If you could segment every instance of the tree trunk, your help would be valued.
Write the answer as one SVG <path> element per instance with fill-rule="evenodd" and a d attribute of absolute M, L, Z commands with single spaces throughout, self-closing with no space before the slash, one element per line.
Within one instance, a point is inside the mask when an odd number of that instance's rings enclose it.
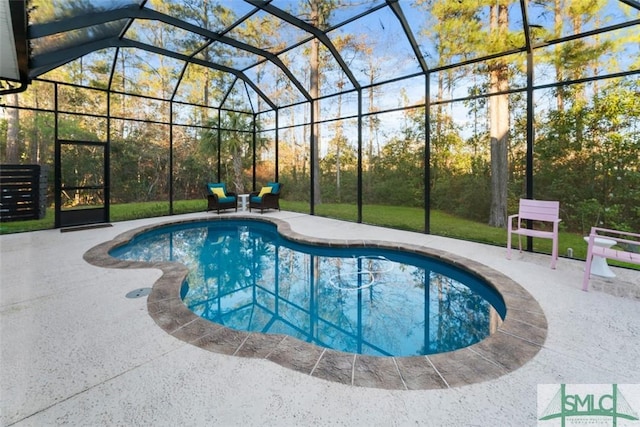
<path fill-rule="evenodd" d="M 343 136 L 342 127 L 342 121 L 336 121 L 336 134 L 335 138 L 336 144 L 336 192 L 337 202 L 341 201 L 340 189 L 341 185 L 341 152 L 342 134 Z M 337 116 L 335 117 L 341 118 L 342 97 L 342 93 L 339 93 L 337 101 Z M 344 86 L 344 82 L 341 78 L 338 84 L 338 86 L 341 92 Z"/>
<path fill-rule="evenodd" d="M 508 100 L 506 95 L 492 96 L 489 103 L 491 127 L 490 131 L 491 149 L 491 207 L 489 224 L 496 227 L 506 227 L 507 211 L 508 151 Z M 492 72 L 492 81 L 494 78 L 494 72 Z"/>
<path fill-rule="evenodd" d="M 562 33 L 562 17 L 563 19 L 562 10 L 562 0 L 554 0 L 553 8 L 554 10 L 554 36 L 558 39 Z M 559 82 L 563 80 L 563 74 L 564 70 L 560 64 L 560 59 L 561 45 L 556 43 L 555 50 L 555 67 L 556 81 Z M 564 87 L 558 87 L 556 92 L 557 110 L 560 112 L 564 110 Z"/>
<path fill-rule="evenodd" d="M 373 162 L 373 150 L 374 136 L 376 132 L 375 126 L 375 121 L 377 116 L 369 116 L 368 125 L 369 123 L 369 142 L 367 150 L 367 163 L 365 167 L 367 172 L 371 172 L 371 166 Z M 376 71 L 373 62 L 373 55 L 370 56 L 369 69 L 370 74 L 369 77 L 369 82 L 372 86 L 368 89 L 369 95 L 369 112 L 372 113 L 376 111 L 374 99 L 374 90 L 375 90 L 373 85 L 375 78 Z M 369 178 L 371 178 L 371 174 L 368 174 Z"/>
<path fill-rule="evenodd" d="M 10 107 L 18 107 L 18 94 L 10 94 L 6 95 L 7 105 L 7 135 L 6 156 L 5 161 L 9 164 L 17 164 L 19 161 L 19 109 Z"/>
<path fill-rule="evenodd" d="M 40 164 L 39 152 L 40 144 L 40 132 L 39 119 L 41 119 L 40 113 L 36 111 L 32 114 L 34 114 L 34 120 L 35 126 L 33 126 L 32 135 L 30 146 L 30 162 L 33 164 Z M 39 99 L 38 95 L 37 86 L 34 89 L 35 101 L 35 105 L 39 110 Z"/>
<path fill-rule="evenodd" d="M 507 218 L 507 191 L 508 169 L 508 145 L 509 115 L 508 94 L 490 96 L 489 103 L 490 127 L 491 155 L 491 204 L 489 224 L 496 227 L 505 227 Z M 490 92 L 494 93 L 508 90 L 508 65 L 503 61 L 496 61 L 490 65 Z M 492 31 L 505 35 L 508 28 L 508 10 L 506 5 L 500 5 L 496 8 L 492 5 L 490 23 Z"/>
<path fill-rule="evenodd" d="M 311 45 L 310 70 L 310 95 L 312 98 L 313 120 L 312 126 L 313 128 L 311 143 L 313 162 L 311 166 L 314 173 L 313 183 L 314 197 L 313 204 L 322 204 L 321 196 L 320 179 L 320 142 L 320 129 L 318 125 L 319 117 L 319 68 L 320 64 L 319 45 L 319 41 L 317 38 L 312 40 Z M 317 27 L 320 19 L 317 1 L 311 1 L 311 24 Z"/>
<path fill-rule="evenodd" d="M 244 187 L 242 171 L 242 156 L 240 150 L 236 148 L 233 150 L 232 155 L 233 173 L 234 177 L 233 182 L 235 189 L 233 190 L 239 194 L 244 194 Z"/>

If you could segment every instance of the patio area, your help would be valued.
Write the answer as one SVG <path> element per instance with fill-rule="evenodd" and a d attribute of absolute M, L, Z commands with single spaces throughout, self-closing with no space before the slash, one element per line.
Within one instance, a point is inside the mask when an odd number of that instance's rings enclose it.
<path fill-rule="evenodd" d="M 434 390 L 390 390 L 344 385 L 303 374 L 263 359 L 251 359 L 210 352 L 173 337 L 158 326 L 148 312 L 146 297 L 131 299 L 125 296 L 135 289 L 151 287 L 162 274 L 159 270 L 106 269 L 91 265 L 82 258 L 86 251 L 126 231 L 149 224 L 189 218 L 210 218 L 218 215 L 202 213 L 115 223 L 110 227 L 62 233 L 54 230 L 0 236 L 0 424 L 4 426 L 77 425 L 442 425 L 534 425 L 538 419 L 537 384 L 583 383 L 616 384 L 640 383 L 640 272 L 613 267 L 616 279 L 592 278 L 590 292 L 581 291 L 584 262 L 561 257 L 555 270 L 550 270 L 548 255 L 514 252 L 513 260 L 506 260 L 506 248 L 340 221 L 284 211 L 264 214 L 289 223 L 293 231 L 315 238 L 374 240 L 405 243 L 446 251 L 482 263 L 513 279 L 530 293 L 542 307 L 548 323 L 547 339 L 537 355 L 522 367 L 496 379 L 465 386 Z M 625 395 L 633 409 L 640 409 L 640 402 Z"/>

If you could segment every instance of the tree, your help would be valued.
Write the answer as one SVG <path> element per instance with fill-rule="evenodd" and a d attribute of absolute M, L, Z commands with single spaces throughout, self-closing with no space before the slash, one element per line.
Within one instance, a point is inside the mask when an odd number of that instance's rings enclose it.
<path fill-rule="evenodd" d="M 20 120 L 18 107 L 18 99 L 17 94 L 11 94 L 7 95 L 6 94 L 8 111 L 7 118 L 7 137 L 5 157 L 5 162 L 9 164 L 17 164 L 19 161 L 19 126 Z"/>
<path fill-rule="evenodd" d="M 321 204 L 320 173 L 320 161 L 319 157 L 320 151 L 319 147 L 320 133 L 320 128 L 318 124 L 320 111 L 318 98 L 319 97 L 320 50 L 320 41 L 315 37 L 311 42 L 310 65 L 310 95 L 312 99 L 312 106 L 313 116 L 311 145 L 313 162 L 312 167 L 314 174 L 313 186 L 314 198 L 313 203 L 317 204 Z M 310 18 L 311 24 L 319 28 L 323 17 L 320 13 L 322 0 L 308 0 L 310 11 Z"/>
<path fill-rule="evenodd" d="M 311 147 L 313 160 L 312 169 L 314 172 L 313 186 L 314 198 L 314 204 L 322 204 L 320 181 L 320 126 L 317 124 L 320 119 L 320 107 L 318 99 L 320 95 L 321 77 L 321 51 L 320 40 L 316 37 L 311 40 L 309 71 L 309 78 L 310 86 L 309 93 L 312 99 L 312 107 L 314 119 L 312 125 L 312 134 Z M 305 5 L 308 9 L 309 19 L 310 24 L 318 29 L 323 30 L 327 28 L 330 15 L 337 6 L 336 0 L 305 0 Z"/>
<path fill-rule="evenodd" d="M 539 193 L 540 198 L 563 200 L 563 222 L 568 229 L 587 233 L 591 226 L 599 225 L 611 228 L 632 230 L 640 228 L 638 205 L 640 207 L 640 161 L 637 154 L 639 137 L 640 99 L 632 94 L 638 89 L 626 81 L 614 81 L 603 86 L 589 105 L 577 103 L 564 111 L 552 110 L 542 119 L 536 149 L 536 181 L 541 189 Z"/>
<path fill-rule="evenodd" d="M 505 227 L 507 218 L 508 150 L 509 116 L 509 102 L 508 93 L 489 96 L 489 103 L 491 152 L 491 204 L 489 224 L 496 227 Z M 507 38 L 508 24 L 508 4 L 499 1 L 490 5 L 490 24 L 491 40 L 496 43 Z M 509 71 L 507 62 L 503 59 L 498 59 L 489 62 L 490 88 L 490 93 L 498 93 L 508 90 L 509 82 Z"/>
<path fill-rule="evenodd" d="M 231 179 L 233 186 L 229 187 L 240 193 L 245 193 L 244 170 L 252 163 L 253 121 L 250 115 L 232 111 L 227 111 L 223 115 L 219 129 L 217 119 L 211 120 L 206 124 L 207 128 L 201 136 L 201 152 L 210 157 L 216 157 L 219 151 L 222 168 L 226 168 L 231 164 L 231 173 L 220 173 L 222 180 Z M 256 154 L 266 148 L 268 140 L 256 137 Z M 220 140 L 218 138 L 218 131 L 220 135 Z M 218 141 L 220 141 L 220 147 L 218 147 Z M 256 130 L 258 134 L 259 125 Z"/>
<path fill-rule="evenodd" d="M 153 0 L 157 8 L 167 8 L 168 13 L 177 17 L 194 23 L 207 30 L 214 31 L 232 24 L 237 18 L 231 9 L 218 2 L 210 0 L 192 0 L 185 2 L 168 2 Z M 205 61 L 223 62 L 224 58 L 230 56 L 219 43 L 215 43 L 200 51 L 203 41 L 201 37 L 188 32 L 189 36 L 184 38 L 178 38 L 174 41 L 188 52 L 199 51 L 199 55 Z M 202 96 L 191 97 L 199 100 L 206 105 L 210 105 L 210 96 L 219 90 L 215 81 L 221 78 L 221 73 L 204 66 L 199 73 L 199 84 L 193 86 L 193 89 L 202 91 Z M 201 121 L 205 121 L 206 117 L 200 117 Z"/>
<path fill-rule="evenodd" d="M 556 44 L 553 51 L 547 59 L 554 66 L 556 81 L 560 82 L 570 79 L 579 79 L 585 76 L 591 67 L 597 74 L 598 66 L 598 60 L 603 54 L 611 51 L 613 47 L 612 41 L 599 42 L 596 36 L 596 42 L 590 44 L 587 39 L 580 38 L 568 43 Z M 607 2 L 602 0 L 585 1 L 579 0 L 554 0 L 549 6 L 554 17 L 552 34 L 552 38 L 560 38 L 563 34 L 565 27 L 569 26 L 567 33 L 571 32 L 574 36 L 582 33 L 585 26 L 595 20 L 597 23 Z M 586 99 L 583 85 L 578 86 L 560 86 L 556 92 L 556 108 L 560 111 L 564 110 L 566 101 L 576 100 L 583 103 Z"/>
<path fill-rule="evenodd" d="M 482 2 L 453 2 L 445 0 L 419 0 L 418 4 L 429 9 L 430 15 L 435 19 L 422 28 L 422 33 L 435 40 L 434 49 L 440 66 L 486 54 L 492 54 L 500 51 L 508 45 L 511 37 L 508 31 L 508 2 L 503 0 Z M 490 95 L 488 108 L 491 163 L 491 204 L 489 224 L 503 228 L 506 224 L 507 200 L 509 108 L 507 94 Z M 479 66 L 476 71 L 482 73 L 487 72 L 489 93 L 499 93 L 509 89 L 509 63 L 504 59 L 489 60 L 485 67 Z M 432 146 L 436 155 L 439 148 L 448 149 L 447 145 L 453 141 L 448 133 L 447 122 L 442 106 L 438 104 Z M 438 101 L 443 99 L 446 86 L 452 88 L 457 80 L 465 76 L 465 68 L 461 68 L 457 71 L 443 71 L 438 74 Z M 488 5 L 489 16 L 488 31 L 483 31 L 483 5 Z M 443 154 L 433 156 L 433 162 L 442 161 Z M 438 164 L 434 163 L 434 170 L 438 172 Z"/>

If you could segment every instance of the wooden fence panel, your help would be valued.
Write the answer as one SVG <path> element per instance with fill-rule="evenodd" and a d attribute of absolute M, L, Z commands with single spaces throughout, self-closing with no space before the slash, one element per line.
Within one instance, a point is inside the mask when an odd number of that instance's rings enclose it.
<path fill-rule="evenodd" d="M 44 217 L 44 212 L 41 208 L 40 200 L 41 188 L 40 184 L 41 168 L 39 165 L 0 165 L 0 221 L 9 221 L 39 219 Z M 45 197 L 46 192 L 41 194 Z"/>

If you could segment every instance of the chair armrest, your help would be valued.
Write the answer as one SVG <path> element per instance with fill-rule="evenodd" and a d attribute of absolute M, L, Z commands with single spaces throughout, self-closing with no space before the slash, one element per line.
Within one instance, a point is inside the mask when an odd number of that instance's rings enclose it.
<path fill-rule="evenodd" d="M 209 193 L 208 196 L 207 194 L 208 199 L 212 199 L 216 202 L 219 202 L 219 198 L 218 195 Z M 228 197 L 235 197 L 237 201 L 237 194 L 234 192 L 227 192 L 226 195 Z"/>
<path fill-rule="evenodd" d="M 611 240 L 616 241 L 616 246 L 626 245 L 634 247 L 636 246 L 640 248 L 640 241 L 636 240 L 631 240 L 622 238 L 617 236 L 613 236 L 598 234 L 589 234 L 589 238 L 588 241 L 590 245 L 597 238 L 602 238 Z M 633 236 L 635 234 L 629 233 Z M 628 232 L 624 235 L 629 234 Z"/>
<path fill-rule="evenodd" d="M 620 231 L 620 230 L 609 229 L 598 227 L 593 227 L 592 226 L 590 235 L 591 234 L 598 236 L 598 232 L 614 234 L 640 238 L 640 234 L 636 233 Z"/>

